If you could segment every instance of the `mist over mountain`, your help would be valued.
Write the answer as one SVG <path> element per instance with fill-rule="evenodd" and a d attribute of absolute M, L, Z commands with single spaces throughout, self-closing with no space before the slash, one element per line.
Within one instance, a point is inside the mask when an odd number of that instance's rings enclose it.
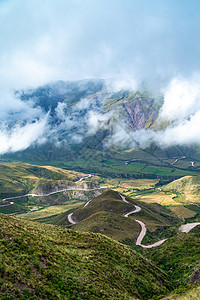
<path fill-rule="evenodd" d="M 2 142 L 0 148 L 0 153 L 2 154 L 24 150 L 31 146 L 38 145 L 42 145 L 48 142 L 57 147 L 82 144 L 91 137 L 96 138 L 103 148 L 118 147 L 125 149 L 149 147 L 153 143 L 164 149 L 176 145 L 194 145 L 199 144 L 200 140 L 198 131 L 200 110 L 199 94 L 200 90 L 197 84 L 182 83 L 181 81 L 175 80 L 170 84 L 165 94 L 156 95 L 148 90 L 144 84 L 136 89 L 117 89 L 116 81 L 110 80 L 91 79 L 71 82 L 58 81 L 34 89 L 18 90 L 14 91 L 14 98 L 16 102 L 20 103 L 16 110 L 14 106 L 7 114 L 2 115 L 0 133 Z"/>

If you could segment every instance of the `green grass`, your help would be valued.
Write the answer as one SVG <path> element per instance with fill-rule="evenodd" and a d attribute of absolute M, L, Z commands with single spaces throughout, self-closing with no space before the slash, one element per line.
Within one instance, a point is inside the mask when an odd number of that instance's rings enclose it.
<path fill-rule="evenodd" d="M 199 226 L 195 228 L 189 233 L 180 233 L 174 236 L 169 239 L 163 244 L 158 248 L 153 248 L 147 253 L 149 258 L 150 258 L 160 267 L 167 272 L 171 279 L 176 285 L 178 287 L 181 285 L 186 285 L 195 268 L 199 267 L 200 255 L 200 240 L 199 236 L 200 230 Z"/>
<path fill-rule="evenodd" d="M 0 183 L 1 181 L 0 190 L 0 198 L 3 198 L 26 194 L 31 191 L 38 188 L 42 185 L 44 187 L 50 185 L 52 181 L 60 182 L 63 180 L 71 182 L 81 177 L 84 174 L 71 171 L 68 171 L 50 166 L 45 167 L 32 165 L 23 163 L 0 163 Z"/>
<path fill-rule="evenodd" d="M 152 299 L 153 296 L 166 294 L 171 289 L 171 285 L 167 276 L 150 262 L 133 250 L 110 239 L 100 234 L 82 233 L 50 225 L 41 224 L 27 220 L 14 218 L 0 215 L 0 289 L 1 299 L 137 299 Z"/>
<path fill-rule="evenodd" d="M 0 213 L 7 214 L 17 214 L 17 213 L 19 214 L 28 212 L 28 209 L 25 207 L 21 205 L 16 204 L 14 203 L 13 205 L 3 206 L 5 207 L 0 207 Z"/>
<path fill-rule="evenodd" d="M 139 224 L 132 219 L 130 218 L 126 218 L 121 215 L 117 214 L 113 212 L 108 212 L 103 211 L 105 212 L 100 212 L 96 213 L 81 221 L 74 225 L 73 224 L 73 229 L 83 232 L 88 232 L 101 233 L 118 241 L 123 241 L 125 237 L 135 242 L 137 236 L 140 231 L 140 227 Z"/>
<path fill-rule="evenodd" d="M 200 286 L 196 287 L 191 287 L 189 291 L 186 288 L 185 292 L 184 290 L 180 291 L 179 290 L 175 293 L 172 293 L 172 295 L 166 298 L 168 299 L 171 300 L 169 299 L 178 300 L 199 300 L 200 298 Z M 178 294 L 180 295 L 177 295 Z"/>
<path fill-rule="evenodd" d="M 83 204 L 78 207 L 56 215 L 39 219 L 39 222 L 64 226 L 70 226 L 74 229 L 83 232 L 97 232 L 102 233 L 118 241 L 125 243 L 127 239 L 129 245 L 130 243 L 135 244 L 138 235 L 140 231 L 140 225 L 134 220 L 135 218 L 142 221 L 147 225 L 148 231 L 153 232 L 159 228 L 168 227 L 178 223 L 180 220 L 175 216 L 168 209 L 157 204 L 148 204 L 126 197 L 126 198 L 130 203 L 123 202 L 119 193 L 112 190 L 104 191 L 100 196 L 94 198 L 85 208 Z M 133 204 L 138 205 L 143 209 L 141 211 L 131 215 L 127 219 L 122 215 L 134 209 Z M 68 220 L 68 215 L 73 211 L 73 220 L 79 223 L 71 225 Z"/>
<path fill-rule="evenodd" d="M 74 200 L 70 201 L 70 200 L 66 202 L 62 205 L 56 205 L 44 207 L 44 208 L 40 206 L 35 208 L 37 208 L 38 209 L 27 213 L 19 214 L 20 215 L 16 214 L 15 216 L 32 220 L 37 220 L 50 217 L 66 211 L 69 210 L 74 209 L 81 205 L 83 201 L 76 201 Z"/>

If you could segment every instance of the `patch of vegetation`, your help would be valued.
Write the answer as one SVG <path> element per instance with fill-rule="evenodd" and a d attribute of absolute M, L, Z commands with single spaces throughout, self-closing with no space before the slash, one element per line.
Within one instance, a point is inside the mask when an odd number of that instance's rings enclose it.
<path fill-rule="evenodd" d="M 1 215 L 0 220 L 0 287 L 1 299 L 116 299 L 152 299 L 152 297 L 165 294 L 172 288 L 168 278 L 163 272 L 135 251 L 108 238 L 100 234 L 82 233 L 59 227 Z"/>
<path fill-rule="evenodd" d="M 157 248 L 153 248 L 146 252 L 149 258 L 153 261 L 160 267 L 167 272 L 170 277 L 177 287 L 181 285 L 186 285 L 195 268 L 199 267 L 200 257 L 200 253 L 199 248 L 200 250 L 199 228 L 194 229 L 189 233 L 180 233 L 168 239 L 167 241 Z"/>
<path fill-rule="evenodd" d="M 61 169 L 49 166 L 42 167 L 21 163 L 0 163 L 0 198 L 2 199 L 8 197 L 16 196 L 25 194 L 31 192 L 35 188 L 43 183 L 43 187 L 48 184 L 52 183 L 52 180 L 54 180 L 54 186 L 57 181 L 65 180 L 71 182 L 85 175 L 84 174 L 71 171 L 68 171 Z"/>

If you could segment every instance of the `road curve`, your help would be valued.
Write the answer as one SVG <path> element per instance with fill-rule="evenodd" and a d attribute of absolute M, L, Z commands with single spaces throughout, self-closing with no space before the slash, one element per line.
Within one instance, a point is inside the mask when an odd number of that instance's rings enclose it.
<path fill-rule="evenodd" d="M 121 196 L 122 201 L 126 202 L 124 203 L 129 203 L 122 194 L 118 194 Z"/>
<path fill-rule="evenodd" d="M 76 222 L 72 219 L 72 217 L 73 213 L 71 213 L 68 215 L 68 219 L 69 223 L 74 224 L 78 223 Z"/>
<path fill-rule="evenodd" d="M 84 177 L 81 178 L 76 181 L 76 182 L 80 182 L 88 178 L 92 177 L 92 175 L 90 174 L 88 176 Z"/>
<path fill-rule="evenodd" d="M 134 210 L 129 212 L 125 214 L 124 213 L 124 217 L 128 217 L 130 215 L 134 213 L 136 213 L 142 210 L 141 209 L 139 206 L 134 205 L 135 209 Z"/>
<path fill-rule="evenodd" d="M 83 207 L 85 207 L 93 200 L 88 200 Z"/>
<path fill-rule="evenodd" d="M 200 223 L 198 222 L 194 223 L 189 223 L 182 225 L 179 229 L 179 231 L 187 233 L 189 232 L 198 225 L 200 225 Z"/>
<path fill-rule="evenodd" d="M 135 219 L 135 221 L 139 223 L 141 227 L 141 231 L 136 241 L 136 245 L 140 246 L 144 248 L 151 248 L 156 247 L 160 245 L 164 242 L 167 240 L 165 239 L 161 240 L 153 244 L 149 245 L 144 245 L 141 243 L 143 239 L 146 234 L 147 228 L 146 230 L 146 225 L 141 221 Z M 142 210 L 141 209 L 139 206 L 134 205 L 135 209 L 132 211 L 126 214 L 124 214 L 124 217 L 128 217 L 131 214 L 136 213 Z M 125 198 L 124 196 L 120 194 L 121 197 L 124 202 L 129 203 Z"/>
<path fill-rule="evenodd" d="M 168 239 L 164 239 L 157 242 L 153 244 L 149 245 L 145 245 L 141 244 L 141 243 L 143 239 L 146 234 L 146 225 L 141 221 L 135 219 L 135 221 L 139 223 L 141 227 L 141 231 L 136 241 L 136 245 L 140 246 L 144 248 L 151 248 L 156 247 L 160 245 L 166 241 Z"/>
<path fill-rule="evenodd" d="M 135 209 L 125 214 L 124 213 L 124 217 L 127 217 L 131 214 L 139 212 L 141 209 L 139 206 L 135 205 L 134 204 Z M 126 203 L 129 203 L 122 194 L 120 194 L 122 201 Z"/>
<path fill-rule="evenodd" d="M 159 246 L 164 243 L 167 239 L 163 239 L 156 242 L 152 244 L 148 245 L 143 245 L 142 242 L 143 239 L 146 234 L 147 228 L 146 230 L 146 226 L 142 221 L 135 219 L 136 222 L 140 224 L 141 228 L 141 230 L 139 236 L 137 237 L 136 244 L 137 245 L 147 249 Z M 189 223 L 182 225 L 179 229 L 180 231 L 188 233 L 189 231 L 195 227 L 195 226 L 200 225 L 200 223 Z M 141 211 L 141 208 L 138 206 L 134 205 L 135 209 L 132 211 L 122 216 L 127 217 L 131 214 Z M 71 213 L 68 215 L 68 219 L 69 223 L 74 224 L 78 223 L 76 222 L 72 219 L 72 217 L 73 213 Z M 129 203 L 124 196 L 119 193 L 119 194 L 121 197 L 122 201 L 126 202 L 124 203 Z M 92 201 L 90 200 L 83 206 L 85 207 Z"/>

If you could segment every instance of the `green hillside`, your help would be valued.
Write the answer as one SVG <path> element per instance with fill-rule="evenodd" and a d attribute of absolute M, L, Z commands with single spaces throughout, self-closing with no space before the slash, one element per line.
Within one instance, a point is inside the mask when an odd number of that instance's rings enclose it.
<path fill-rule="evenodd" d="M 200 176 L 185 176 L 181 178 L 172 182 L 164 187 L 163 190 L 166 191 L 172 191 L 176 193 L 178 197 L 177 201 L 178 200 L 179 200 L 186 204 L 189 204 L 193 202 L 197 202 L 198 204 L 200 197 L 199 199 L 200 191 Z"/>
<path fill-rule="evenodd" d="M 87 200 L 93 197 L 98 193 L 94 190 L 87 190 L 92 189 L 98 186 L 96 182 L 86 180 L 88 175 L 78 172 L 57 168 L 50 166 L 39 166 L 22 163 L 0 163 L 0 212 L 7 214 L 20 214 L 29 213 L 36 210 L 42 210 L 49 206 L 58 205 L 68 205 L 74 203 L 74 201 L 78 202 L 83 200 Z"/>
<path fill-rule="evenodd" d="M 156 295 L 167 294 L 171 288 L 168 277 L 161 270 L 156 267 L 149 261 L 133 250 L 100 234 L 82 233 L 59 227 L 1 215 L 0 220 L 0 289 L 1 299 L 146 299 L 151 299 Z"/>
<path fill-rule="evenodd" d="M 43 185 L 47 184 L 50 180 L 64 180 L 72 182 L 85 175 L 80 173 L 79 173 L 49 166 L 39 166 L 22 163 L 0 163 L 0 196 L 1 198 L 14 196 L 29 192 L 43 184 Z"/>
<path fill-rule="evenodd" d="M 180 233 L 174 236 L 169 239 L 163 244 L 158 248 L 153 248 L 147 253 L 149 258 L 154 261 L 157 265 L 167 272 L 171 279 L 175 282 L 177 287 L 181 285 L 185 285 L 186 286 L 189 279 L 192 274 L 196 268 L 200 266 L 200 240 L 199 236 L 200 232 L 200 226 L 193 228 L 190 233 Z"/>
<path fill-rule="evenodd" d="M 146 224 L 149 235 L 150 233 L 149 239 L 151 242 L 151 233 L 153 236 L 152 238 L 156 239 L 157 233 L 153 234 L 157 229 L 162 228 L 166 229 L 161 233 L 164 235 L 166 231 L 167 237 L 170 233 L 166 228 L 174 226 L 181 221 L 169 210 L 161 205 L 151 204 L 147 204 L 136 200 L 126 196 L 127 203 L 123 201 L 121 195 L 117 191 L 109 190 L 104 192 L 99 196 L 92 199 L 90 203 L 81 205 L 78 208 L 69 210 L 56 215 L 44 218 L 39 218 L 38 221 L 44 223 L 65 226 L 71 225 L 73 229 L 83 232 L 96 232 L 102 233 L 118 241 L 130 244 L 135 244 L 136 239 L 140 230 L 140 226 L 135 220 L 135 218 L 142 221 Z M 141 211 L 131 215 L 127 218 L 123 215 L 135 209 L 135 205 L 140 206 Z M 73 212 L 73 220 L 78 223 L 73 225 L 69 224 L 68 215 Z"/>

